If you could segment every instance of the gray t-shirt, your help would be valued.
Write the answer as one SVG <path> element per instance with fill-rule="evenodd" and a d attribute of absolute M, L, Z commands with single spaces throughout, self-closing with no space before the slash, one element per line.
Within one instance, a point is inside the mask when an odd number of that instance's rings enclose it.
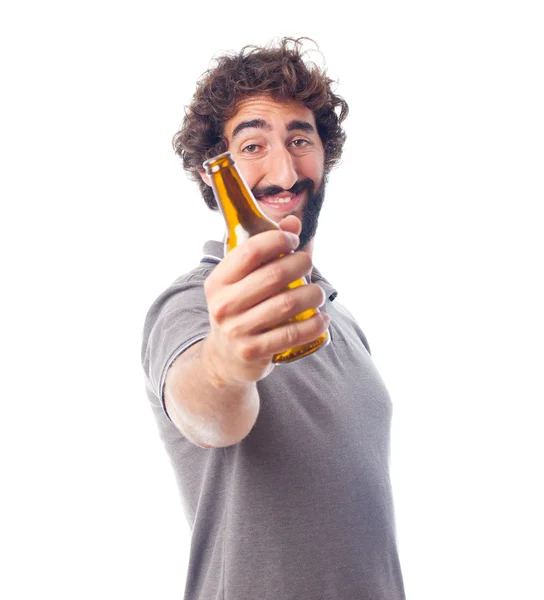
<path fill-rule="evenodd" d="M 223 243 L 209 241 L 204 248 L 205 257 L 199 266 L 175 281 L 152 305 L 145 323 L 142 355 L 147 391 L 160 432 L 175 471 L 185 511 L 192 531 L 185 600 L 400 600 L 405 598 L 395 538 L 394 516 L 389 471 L 389 438 L 392 407 L 390 397 L 372 361 L 367 340 L 351 314 L 335 300 L 337 293 L 314 267 L 311 279 L 325 290 L 327 300 L 322 309 L 331 315 L 331 343 L 306 358 L 276 367 L 268 377 L 257 383 L 261 404 L 258 420 L 246 439 L 228 448 L 204 449 L 189 442 L 172 423 L 164 410 L 163 391 L 167 369 L 180 353 L 209 333 L 209 321 L 203 283 L 223 255 Z"/>

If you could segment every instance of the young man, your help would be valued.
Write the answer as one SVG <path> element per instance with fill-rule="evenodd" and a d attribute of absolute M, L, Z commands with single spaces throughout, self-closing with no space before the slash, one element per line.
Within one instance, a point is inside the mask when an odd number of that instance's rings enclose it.
<path fill-rule="evenodd" d="M 396 545 L 393 507 L 388 467 L 391 406 L 389 395 L 373 364 L 367 340 L 351 314 L 336 301 L 337 292 L 312 264 L 313 245 L 328 174 L 341 156 L 345 135 L 341 125 L 349 110 L 345 101 L 331 91 L 331 80 L 320 69 L 305 60 L 301 41 L 284 39 L 278 45 L 264 48 L 246 47 L 238 54 L 225 56 L 201 79 L 173 145 L 210 208 L 218 210 L 202 162 L 228 149 L 265 213 L 280 224 L 281 230 L 257 234 L 224 256 L 221 241 L 206 242 L 201 264 L 174 282 L 154 303 L 146 318 L 142 357 L 151 404 L 178 479 L 192 535 L 185 599 L 195 600 L 399 600 L 405 597 Z M 273 369 L 272 355 L 316 338 L 328 328 L 332 342 L 309 357 Z M 285 324 L 289 317 L 320 306 L 320 313 L 307 321 Z M 285 292 L 287 283 L 306 275 L 310 284 Z"/>

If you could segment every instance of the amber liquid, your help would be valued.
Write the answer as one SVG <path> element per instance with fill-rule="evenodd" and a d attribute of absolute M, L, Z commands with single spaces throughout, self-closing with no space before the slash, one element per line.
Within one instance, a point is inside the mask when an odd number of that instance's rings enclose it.
<path fill-rule="evenodd" d="M 278 225 L 263 213 L 253 195 L 238 170 L 231 155 L 227 152 L 205 162 L 203 166 L 210 176 L 215 197 L 225 220 L 227 232 L 225 247 L 225 252 L 228 252 L 252 236 L 270 230 L 279 229 Z M 329 340 L 329 335 L 327 331 L 311 342 L 297 346 L 273 356 L 273 362 L 279 364 L 287 363 L 309 355 L 328 344 Z M 293 317 L 288 321 L 301 321 L 309 318 L 318 313 L 319 309 L 309 309 Z M 286 289 L 294 289 L 307 283 L 305 279 L 301 278 L 289 284 Z"/>

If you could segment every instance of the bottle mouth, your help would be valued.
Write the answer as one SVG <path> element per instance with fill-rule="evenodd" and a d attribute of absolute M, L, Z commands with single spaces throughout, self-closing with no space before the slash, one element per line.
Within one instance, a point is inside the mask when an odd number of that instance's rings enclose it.
<path fill-rule="evenodd" d="M 217 172 L 223 168 L 227 168 L 233 165 L 235 161 L 233 159 L 231 153 L 228 151 L 211 158 L 207 160 L 203 163 L 203 167 L 207 175 Z"/>

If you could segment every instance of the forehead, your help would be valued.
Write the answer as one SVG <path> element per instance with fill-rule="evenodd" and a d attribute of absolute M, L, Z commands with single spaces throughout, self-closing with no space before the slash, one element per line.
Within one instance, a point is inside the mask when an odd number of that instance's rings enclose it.
<path fill-rule="evenodd" d="M 284 102 L 276 101 L 266 96 L 255 96 L 243 100 L 238 103 L 237 110 L 233 117 L 226 122 L 225 127 L 225 136 L 230 140 L 234 130 L 241 122 L 259 119 L 266 121 L 272 130 L 276 129 L 285 130 L 288 123 L 294 120 L 309 122 L 316 129 L 315 117 L 312 111 L 301 102 L 293 100 Z"/>

